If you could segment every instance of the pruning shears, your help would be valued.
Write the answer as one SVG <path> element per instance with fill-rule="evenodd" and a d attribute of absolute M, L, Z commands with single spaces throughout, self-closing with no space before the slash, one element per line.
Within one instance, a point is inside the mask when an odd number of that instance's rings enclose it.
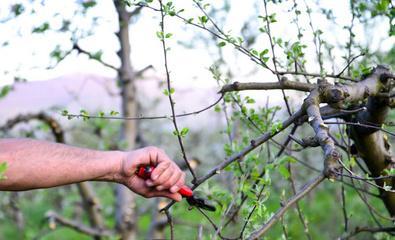
<path fill-rule="evenodd" d="M 182 186 L 178 192 L 180 194 L 184 197 L 185 197 L 187 202 L 192 206 L 196 206 L 196 207 L 210 211 L 215 211 L 216 209 L 215 207 L 206 200 L 205 199 L 194 196 L 193 191 L 188 186 L 184 185 L 185 186 Z M 136 173 L 140 178 L 145 179 L 149 179 L 153 170 L 155 169 L 155 167 L 150 165 L 145 165 L 147 166 L 141 166 L 136 172 Z"/>

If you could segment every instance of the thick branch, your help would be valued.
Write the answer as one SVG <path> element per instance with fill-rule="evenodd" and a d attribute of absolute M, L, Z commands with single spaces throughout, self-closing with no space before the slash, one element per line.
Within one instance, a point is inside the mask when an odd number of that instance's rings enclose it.
<path fill-rule="evenodd" d="M 324 122 L 321 115 L 319 105 L 321 102 L 321 95 L 318 89 L 314 89 L 310 94 L 304 101 L 304 107 L 306 108 L 306 112 L 308 116 L 308 121 L 315 133 L 315 137 L 318 141 L 324 152 L 325 157 L 324 164 L 324 173 L 327 177 L 334 178 L 337 171 L 340 167 L 339 160 L 341 158 L 341 154 L 336 150 L 335 144 L 333 140 L 329 135 L 329 128 Z"/>
<path fill-rule="evenodd" d="M 313 84 L 304 83 L 302 82 L 290 81 L 285 78 L 282 78 L 280 82 L 253 82 L 243 83 L 235 82 L 231 84 L 224 85 L 220 91 L 220 93 L 224 93 L 233 91 L 254 90 L 271 90 L 276 89 L 291 90 L 295 90 L 300 91 L 309 92 L 317 86 Z"/>

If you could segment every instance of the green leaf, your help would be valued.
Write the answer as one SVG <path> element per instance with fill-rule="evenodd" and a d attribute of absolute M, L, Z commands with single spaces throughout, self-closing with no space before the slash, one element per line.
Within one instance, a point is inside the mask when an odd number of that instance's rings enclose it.
<path fill-rule="evenodd" d="M 203 25 L 204 25 L 208 22 L 208 18 L 205 16 L 199 16 L 198 18 L 200 23 Z"/>
<path fill-rule="evenodd" d="M 163 92 L 164 95 L 169 96 L 169 94 L 172 95 L 170 94 L 174 94 L 175 90 L 174 88 L 170 88 L 170 93 L 168 89 L 164 89 Z"/>
<path fill-rule="evenodd" d="M 295 163 L 296 161 L 294 157 L 287 155 L 286 155 L 282 157 L 276 161 L 276 164 L 281 165 L 289 162 L 290 163 Z"/>
<path fill-rule="evenodd" d="M 255 101 L 254 99 L 247 96 L 245 99 L 246 99 L 246 103 L 248 104 L 252 104 L 256 102 Z"/>
<path fill-rule="evenodd" d="M 111 116 L 114 116 L 119 115 L 119 112 L 112 110 L 110 113 Z"/>
<path fill-rule="evenodd" d="M 376 10 L 380 12 L 384 12 L 388 9 L 390 2 L 389 0 L 380 0 L 376 5 Z"/>
<path fill-rule="evenodd" d="M 290 177 L 290 173 L 287 168 L 283 165 L 279 165 L 278 168 L 279 173 L 286 179 L 288 179 Z"/>
<path fill-rule="evenodd" d="M 23 5 L 18 3 L 16 4 L 15 4 L 11 7 L 11 11 L 16 15 L 14 16 L 18 16 L 23 13 L 25 9 Z"/>
<path fill-rule="evenodd" d="M 88 1 L 86 1 L 82 2 L 82 6 L 86 9 L 93 7 L 97 4 L 96 1 L 92 0 Z M 123 0 L 124 3 L 128 1 Z"/>
<path fill-rule="evenodd" d="M 42 33 L 46 31 L 50 28 L 50 24 L 47 22 L 44 23 L 40 26 L 33 29 L 32 32 L 33 33 Z"/>
<path fill-rule="evenodd" d="M 12 86 L 8 85 L 7 85 L 3 87 L 2 87 L 0 91 L 0 98 L 2 98 L 6 96 L 12 89 Z"/>
<path fill-rule="evenodd" d="M 183 128 L 180 133 L 180 135 L 181 137 L 185 137 L 189 131 L 189 128 Z"/>
<path fill-rule="evenodd" d="M 162 31 L 158 31 L 157 30 L 156 35 L 160 40 L 163 40 L 164 38 L 164 33 Z"/>
<path fill-rule="evenodd" d="M 281 129 L 282 131 L 282 123 L 280 122 L 276 122 L 272 125 L 271 129 L 271 133 L 274 134 L 280 131 Z"/>
<path fill-rule="evenodd" d="M 68 116 L 69 112 L 67 110 L 63 110 L 61 113 L 62 116 Z"/>
<path fill-rule="evenodd" d="M 169 38 L 174 34 L 170 33 L 167 33 L 165 36 L 165 38 Z"/>
<path fill-rule="evenodd" d="M 223 41 L 218 43 L 218 47 L 224 47 L 226 44 L 227 43 Z"/>
<path fill-rule="evenodd" d="M 96 52 L 91 55 L 90 56 L 91 59 L 94 59 L 98 61 L 101 61 L 102 56 L 103 52 L 100 50 Z"/>
<path fill-rule="evenodd" d="M 50 56 L 56 60 L 57 62 L 61 61 L 64 57 L 64 54 L 59 45 L 57 45 L 54 50 L 50 53 Z"/>

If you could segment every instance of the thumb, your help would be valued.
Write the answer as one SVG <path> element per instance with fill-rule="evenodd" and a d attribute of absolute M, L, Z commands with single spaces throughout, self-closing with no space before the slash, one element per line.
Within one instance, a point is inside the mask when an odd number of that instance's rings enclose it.
<path fill-rule="evenodd" d="M 177 193 L 171 193 L 170 191 L 166 190 L 164 191 L 156 191 L 155 195 L 161 197 L 165 197 L 173 200 L 179 202 L 183 199 L 182 198 L 181 194 Z"/>

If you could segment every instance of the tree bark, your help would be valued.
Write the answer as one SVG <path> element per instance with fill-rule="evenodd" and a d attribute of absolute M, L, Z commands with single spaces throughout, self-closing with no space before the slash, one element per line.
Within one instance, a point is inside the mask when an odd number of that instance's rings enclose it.
<path fill-rule="evenodd" d="M 358 95 L 363 95 L 367 98 L 366 109 L 358 113 L 354 118 L 345 118 L 348 121 L 380 127 L 385 121 L 388 115 L 389 110 L 390 98 L 379 96 L 384 92 L 390 92 L 393 87 L 393 76 L 386 67 L 378 66 L 366 80 L 358 82 L 349 92 L 351 100 L 356 99 Z M 383 132 L 376 129 L 359 126 L 351 126 L 348 128 L 350 137 L 354 140 L 357 155 L 363 159 L 369 170 L 372 177 L 378 177 L 381 175 L 387 175 L 384 170 L 395 167 L 395 161 L 391 151 L 391 146 L 386 136 Z M 391 217 L 395 217 L 395 193 L 379 189 L 381 197 Z M 394 189 L 395 185 L 394 178 L 388 178 L 386 179 L 380 179 L 376 180 L 376 184 L 382 187 L 389 186 Z"/>
<path fill-rule="evenodd" d="M 381 175 L 388 175 L 383 171 L 386 169 L 395 168 L 395 160 L 392 154 L 390 145 L 387 136 L 381 131 L 369 128 L 364 128 L 357 126 L 350 126 L 350 134 L 355 144 L 358 154 L 364 161 L 373 177 L 377 177 Z M 389 109 L 388 104 L 389 98 L 369 97 L 366 110 L 358 114 L 353 120 L 355 122 L 366 124 L 381 126 L 387 117 Z M 395 193 L 386 191 L 379 189 L 381 197 L 391 217 L 395 217 Z M 376 180 L 376 184 L 380 186 L 390 186 L 393 190 L 395 186 L 394 178 L 390 178 L 388 179 L 382 179 Z"/>
<path fill-rule="evenodd" d="M 126 9 L 125 5 L 122 1 L 116 0 L 114 2 L 118 14 L 119 28 L 117 35 L 120 45 L 120 50 L 117 52 L 121 62 L 121 66 L 118 70 L 118 79 L 121 90 L 122 107 L 121 105 L 122 116 L 127 117 L 137 116 L 138 108 L 135 83 L 135 72 L 132 66 L 130 54 L 131 51 L 129 33 L 129 22 L 131 15 Z M 115 190 L 116 198 L 116 228 L 121 235 L 122 239 L 136 239 L 135 196 L 129 189 L 122 185 L 117 185 Z M 123 121 L 120 131 L 120 142 L 126 143 L 128 148 L 131 149 L 135 147 L 137 134 L 137 121 Z"/>

